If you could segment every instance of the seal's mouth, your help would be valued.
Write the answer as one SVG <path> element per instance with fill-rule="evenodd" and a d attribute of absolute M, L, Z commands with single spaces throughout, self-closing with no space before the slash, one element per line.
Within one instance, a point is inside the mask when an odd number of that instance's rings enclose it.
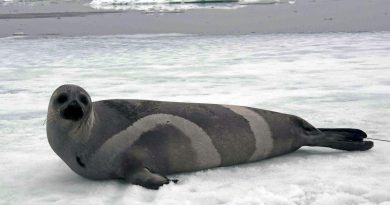
<path fill-rule="evenodd" d="M 78 102 L 77 101 L 73 101 L 64 109 L 63 109 L 61 113 L 61 117 L 67 120 L 77 121 L 79 120 L 83 117 L 84 113 L 82 108 Z"/>

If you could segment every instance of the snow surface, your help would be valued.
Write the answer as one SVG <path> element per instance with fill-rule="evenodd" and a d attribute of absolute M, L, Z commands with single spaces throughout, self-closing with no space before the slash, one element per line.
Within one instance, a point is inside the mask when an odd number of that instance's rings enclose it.
<path fill-rule="evenodd" d="M 296 0 L 93 0 L 90 4 L 91 7 L 97 9 L 133 10 L 137 10 L 149 12 L 182 12 L 186 10 L 195 9 L 234 9 L 241 8 L 245 5 L 254 4 L 283 4 L 285 3 L 294 4 Z"/>
<path fill-rule="evenodd" d="M 92 8 L 102 10 L 138 10 L 146 12 L 183 12 L 187 10 L 198 9 L 235 9 L 244 7 L 245 5 L 254 4 L 294 4 L 296 0 L 92 0 L 85 2 L 85 0 L 66 0 L 72 2 L 76 2 L 80 1 L 85 3 L 85 5 L 90 5 Z M 0 0 L 0 5 L 2 4 L 6 5 L 11 4 L 20 4 L 32 6 L 36 5 L 51 4 L 63 3 L 64 0 Z"/>
<path fill-rule="evenodd" d="M 17 37 L 0 39 L 0 204 L 203 204 L 382 204 L 390 205 L 390 143 L 377 142 L 372 150 L 365 152 L 347 152 L 321 148 L 303 148 L 292 154 L 255 163 L 172 176 L 180 180 L 179 184 L 166 185 L 158 191 L 147 190 L 142 187 L 124 184 L 117 181 L 91 181 L 76 175 L 54 153 L 47 142 L 44 123 L 48 101 L 53 90 L 61 84 L 70 83 L 81 85 L 89 92 L 94 100 L 113 98 L 128 98 L 217 103 L 246 105 L 299 115 L 318 127 L 352 127 L 364 129 L 372 138 L 389 139 L 390 113 L 390 33 L 334 33 L 330 34 L 302 34 L 233 36 L 151 35 L 89 37 L 45 37 L 39 38 Z"/>

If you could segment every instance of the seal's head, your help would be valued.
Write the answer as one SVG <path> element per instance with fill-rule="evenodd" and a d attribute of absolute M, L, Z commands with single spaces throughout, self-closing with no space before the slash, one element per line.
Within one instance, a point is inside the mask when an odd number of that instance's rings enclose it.
<path fill-rule="evenodd" d="M 57 88 L 52 95 L 49 104 L 46 125 L 47 136 L 50 145 L 56 154 L 62 158 L 74 171 L 80 174 L 83 174 L 85 170 L 85 165 L 82 160 L 82 159 L 90 150 L 83 145 L 89 138 L 91 134 L 91 130 L 94 122 L 93 107 L 90 97 L 84 89 L 76 85 L 66 84 L 68 85 L 63 85 Z"/>
<path fill-rule="evenodd" d="M 51 97 L 49 107 L 49 111 L 50 115 L 58 120 L 62 121 L 64 123 L 68 124 L 72 124 L 81 122 L 85 119 L 87 119 L 90 114 L 92 109 L 92 105 L 90 97 L 86 91 L 82 88 L 76 85 L 67 84 L 59 87 L 55 90 Z"/>

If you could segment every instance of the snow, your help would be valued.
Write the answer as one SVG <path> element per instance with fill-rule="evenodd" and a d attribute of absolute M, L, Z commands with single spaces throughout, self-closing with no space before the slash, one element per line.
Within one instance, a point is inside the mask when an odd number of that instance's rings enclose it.
<path fill-rule="evenodd" d="M 244 7 L 251 4 L 295 4 L 295 0 L 88 0 L 66 0 L 69 2 L 82 2 L 85 6 L 89 6 L 95 9 L 102 10 L 137 10 L 149 13 L 161 13 L 165 12 L 172 13 L 178 13 L 183 12 L 187 10 L 202 9 L 236 9 Z M 16 5 L 21 4 L 30 6 L 39 5 L 47 5 L 54 4 L 63 3 L 63 0 L 0 0 L 0 5 Z"/>
<path fill-rule="evenodd" d="M 377 141 L 373 149 L 366 152 L 347 152 L 322 148 L 303 148 L 291 154 L 255 163 L 170 176 L 181 180 L 177 185 L 169 184 L 156 191 L 115 181 L 92 181 L 76 175 L 54 153 L 47 142 L 44 123 L 48 101 L 53 90 L 61 84 L 70 83 L 81 85 L 91 94 L 93 100 L 116 98 L 127 98 L 234 104 L 245 105 L 298 115 L 319 127 L 353 127 L 365 130 L 370 137 L 390 140 L 388 132 L 390 125 L 390 32 L 376 33 L 285 34 L 229 36 L 201 36 L 180 34 L 88 37 L 46 37 L 38 38 L 18 37 L 0 38 L 0 204 L 197 204 L 381 204 L 390 204 L 390 143 Z"/>
<path fill-rule="evenodd" d="M 125 10 L 137 10 L 149 12 L 182 12 L 186 10 L 199 9 L 234 9 L 241 8 L 245 5 L 254 4 L 286 4 L 284 3 L 294 4 L 296 0 L 93 0 L 90 4 L 91 8 L 106 10 L 104 9 Z"/>

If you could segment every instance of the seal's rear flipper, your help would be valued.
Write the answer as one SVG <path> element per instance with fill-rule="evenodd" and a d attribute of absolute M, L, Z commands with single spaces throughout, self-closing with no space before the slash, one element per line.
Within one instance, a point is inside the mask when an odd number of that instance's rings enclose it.
<path fill-rule="evenodd" d="M 361 130 L 357 129 L 343 128 L 330 129 L 326 128 L 319 128 L 318 130 L 322 132 L 317 135 L 313 135 L 308 137 L 308 141 L 307 146 L 317 146 L 328 147 L 330 148 L 350 151 L 363 151 L 368 150 L 372 148 L 374 144 L 372 141 L 364 141 L 363 139 L 367 137 L 367 134 Z"/>
<path fill-rule="evenodd" d="M 319 128 L 320 131 L 326 134 L 332 135 L 333 134 L 337 134 L 342 135 L 347 139 L 353 141 L 363 141 L 363 139 L 367 137 L 367 134 L 363 131 L 359 129 L 345 128 L 333 128 L 335 129 L 329 128 Z"/>

